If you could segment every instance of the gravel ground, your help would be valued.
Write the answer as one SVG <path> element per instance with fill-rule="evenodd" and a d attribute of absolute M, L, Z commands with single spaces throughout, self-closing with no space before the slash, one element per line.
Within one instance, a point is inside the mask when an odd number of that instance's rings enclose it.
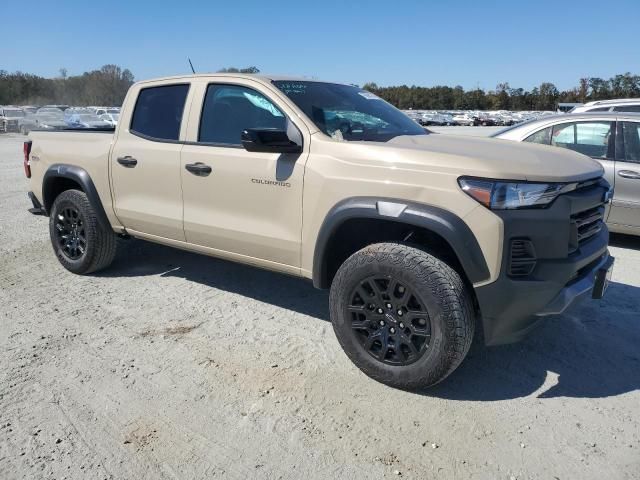
<path fill-rule="evenodd" d="M 46 218 L 29 215 L 19 135 L 2 135 L 0 144 L 0 479 L 35 478 L 111 479 L 212 478 L 323 478 L 622 479 L 640 479 L 640 239 L 614 236 L 612 251 L 617 260 L 612 283 L 604 302 L 589 302 L 547 322 L 521 344 L 488 349 L 478 348 L 444 384 L 419 394 L 390 389 L 367 378 L 353 366 L 339 348 L 327 316 L 327 295 L 301 280 L 134 240 L 126 243 L 111 270 L 88 277 L 73 276 L 58 265 L 49 244 Z"/>

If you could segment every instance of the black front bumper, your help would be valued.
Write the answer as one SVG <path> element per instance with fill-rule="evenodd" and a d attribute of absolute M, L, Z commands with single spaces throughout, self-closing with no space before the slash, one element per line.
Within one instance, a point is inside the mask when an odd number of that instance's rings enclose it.
<path fill-rule="evenodd" d="M 520 340 L 545 316 L 560 313 L 576 300 L 591 294 L 598 271 L 609 262 L 608 246 L 609 234 L 603 219 L 592 227 L 600 229 L 585 239 L 578 241 L 576 222 L 582 217 L 597 211 L 604 213 L 604 199 L 610 185 L 603 181 L 597 184 L 559 197 L 550 207 L 542 209 L 500 211 L 495 212 L 504 221 L 504 234 L 503 253 L 500 275 L 496 281 L 475 289 L 482 317 L 485 343 L 491 345 L 510 343 Z M 532 259 L 525 270 L 514 268 L 514 242 L 528 242 L 527 252 L 532 252 Z"/>

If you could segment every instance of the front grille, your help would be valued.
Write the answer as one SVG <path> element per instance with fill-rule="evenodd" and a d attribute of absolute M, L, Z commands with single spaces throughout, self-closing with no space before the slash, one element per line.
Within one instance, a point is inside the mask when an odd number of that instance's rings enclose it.
<path fill-rule="evenodd" d="M 576 250 L 582 245 L 587 242 L 599 233 L 603 229 L 604 207 L 603 205 L 578 213 L 571 216 L 571 230 L 570 251 L 572 252 Z"/>
<path fill-rule="evenodd" d="M 510 254 L 509 273 L 510 276 L 517 277 L 527 276 L 532 274 L 537 262 L 535 250 L 532 242 L 527 239 L 513 239 L 511 242 Z"/>

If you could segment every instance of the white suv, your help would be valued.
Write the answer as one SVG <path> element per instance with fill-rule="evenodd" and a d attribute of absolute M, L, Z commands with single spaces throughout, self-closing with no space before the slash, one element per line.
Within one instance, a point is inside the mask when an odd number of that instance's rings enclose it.
<path fill-rule="evenodd" d="M 606 100 L 592 101 L 580 106 L 575 107 L 569 112 L 572 113 L 599 112 L 606 112 L 610 111 L 619 112 L 640 112 L 640 98 L 628 99 Z"/>

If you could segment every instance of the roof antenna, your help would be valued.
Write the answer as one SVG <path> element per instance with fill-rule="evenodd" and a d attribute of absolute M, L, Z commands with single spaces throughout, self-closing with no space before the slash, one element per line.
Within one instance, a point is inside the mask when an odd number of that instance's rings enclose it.
<path fill-rule="evenodd" d="M 195 74 L 196 73 L 192 63 L 189 57 L 188 60 L 188 61 L 191 68 L 193 74 Z"/>

